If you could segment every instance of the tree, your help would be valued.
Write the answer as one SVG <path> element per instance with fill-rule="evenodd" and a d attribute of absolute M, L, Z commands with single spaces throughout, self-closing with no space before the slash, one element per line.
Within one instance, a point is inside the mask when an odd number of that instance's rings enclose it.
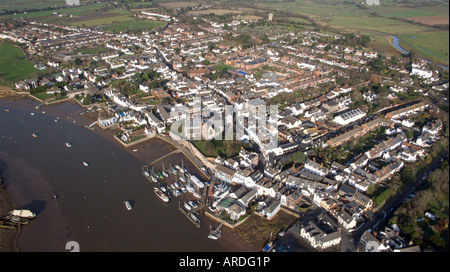
<path fill-rule="evenodd" d="M 380 58 L 376 58 L 369 62 L 369 67 L 375 72 L 380 72 L 386 69 L 386 67 L 382 59 Z"/>
<path fill-rule="evenodd" d="M 409 130 L 405 133 L 408 140 L 411 140 L 413 137 L 413 132 Z"/>
<path fill-rule="evenodd" d="M 82 64 L 82 60 L 78 58 L 76 58 L 75 61 L 74 60 L 76 66 L 80 66 Z"/>
<path fill-rule="evenodd" d="M 307 158 L 303 151 L 298 151 L 294 153 L 293 152 L 292 159 L 294 163 L 299 163 L 304 164 L 304 162 L 305 162 Z"/>

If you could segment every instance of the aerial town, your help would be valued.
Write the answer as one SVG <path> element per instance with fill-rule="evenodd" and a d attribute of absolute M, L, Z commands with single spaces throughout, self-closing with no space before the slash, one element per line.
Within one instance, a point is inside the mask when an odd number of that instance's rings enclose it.
<path fill-rule="evenodd" d="M 299 218 L 288 228 L 272 234 L 262 251 L 295 251 L 295 244 L 299 243 L 317 251 L 343 251 L 347 246 L 355 251 L 424 251 L 423 243 L 404 229 L 407 225 L 395 211 L 415 200 L 415 190 L 433 173 L 430 166 L 448 160 L 448 70 L 419 58 L 387 56 L 363 46 L 372 38 L 358 34 L 341 34 L 318 30 L 293 30 L 288 28 L 265 32 L 258 31 L 257 25 L 269 25 L 277 19 L 277 12 L 266 13 L 264 18 L 228 17 L 219 19 L 201 11 L 210 8 L 208 2 L 202 2 L 186 12 L 182 10 L 168 11 L 160 8 L 149 11 L 133 10 L 136 20 L 165 22 L 162 26 L 142 31 L 105 31 L 100 28 L 49 23 L 22 17 L 0 20 L 0 43 L 19 45 L 40 72 L 38 76 L 14 81 L 14 92 L 29 95 L 44 105 L 73 100 L 96 116 L 90 128 L 118 131 L 113 137 L 118 144 L 131 151 L 139 143 L 158 137 L 179 146 L 201 170 L 202 175 L 192 175 L 179 161 L 169 165 L 142 165 L 142 174 L 157 185 L 154 192 L 165 202 L 177 203 L 179 194 L 189 195 L 189 202 L 180 204 L 180 210 L 196 225 L 200 224 L 198 214 L 203 213 L 225 227 L 234 228 L 244 223 L 250 214 L 255 213 L 269 223 L 282 211 Z M 244 137 L 232 139 L 229 144 L 220 137 L 224 132 L 211 125 L 212 115 L 205 114 L 206 109 L 223 121 L 226 107 L 232 107 L 247 121 L 252 113 L 252 103 L 268 107 L 265 116 L 270 116 L 269 106 L 277 105 L 276 122 L 266 122 L 262 134 L 275 136 L 277 146 L 266 145 L 266 139 L 246 128 Z M 428 208 L 419 219 L 435 227 L 446 220 L 448 234 L 448 218 Z M 193 124 L 182 132 L 171 129 L 172 125 L 187 120 Z M 210 233 L 212 239 L 221 238 L 218 230 Z M 109 4 L 121 8 L 120 0 Z M 177 113 L 187 108 L 186 115 Z M 244 32 L 254 27 L 255 32 Z M 192 132 L 196 137 L 185 137 Z"/>

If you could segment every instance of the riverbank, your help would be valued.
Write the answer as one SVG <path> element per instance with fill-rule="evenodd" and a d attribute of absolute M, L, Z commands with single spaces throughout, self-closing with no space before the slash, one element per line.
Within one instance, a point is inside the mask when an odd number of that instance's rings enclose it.
<path fill-rule="evenodd" d="M 18 250 L 16 243 L 18 237 L 20 233 L 20 230 L 12 229 L 0 228 L 0 252 L 17 252 Z M 13 208 L 13 204 L 6 190 L 3 185 L 2 172 L 2 164 L 0 161 L 0 216 L 4 216 L 8 214 Z"/>
<path fill-rule="evenodd" d="M 13 252 L 18 251 L 16 244 L 17 239 L 21 231 L 14 229 L 10 229 L 0 228 L 0 252 Z M 8 214 L 13 208 L 13 204 L 7 191 L 5 187 L 4 188 L 3 171 L 4 163 L 0 161 L 0 216 L 4 216 Z M 19 96 L 11 91 L 9 87 L 4 86 L 0 86 L 0 100 L 7 97 L 11 99 Z"/>

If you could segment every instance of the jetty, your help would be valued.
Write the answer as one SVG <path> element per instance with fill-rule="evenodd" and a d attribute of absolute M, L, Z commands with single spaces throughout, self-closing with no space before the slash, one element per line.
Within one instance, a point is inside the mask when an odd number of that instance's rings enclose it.
<path fill-rule="evenodd" d="M 220 225 L 214 230 L 213 230 L 211 225 L 210 227 L 210 232 L 208 236 L 208 238 L 215 240 L 219 239 L 220 238 L 222 233 L 220 229 L 223 226 L 224 222 L 223 220 Z"/>
<path fill-rule="evenodd" d="M 179 207 L 178 207 L 181 212 L 197 227 L 199 228 L 200 226 L 200 222 L 193 219 L 191 215 L 192 214 L 199 210 L 199 209 L 203 207 L 200 205 L 196 208 L 191 211 L 187 211 L 181 207 L 181 202 L 179 202 Z"/>
<path fill-rule="evenodd" d="M 94 122 L 89 125 L 86 125 L 85 127 L 90 130 L 93 131 L 94 129 L 93 125 L 94 126 L 96 123 L 97 125 L 97 121 Z"/>
<path fill-rule="evenodd" d="M 15 229 L 20 229 L 23 225 L 28 223 L 28 220 L 18 221 L 15 222 L 11 220 L 12 219 L 8 216 L 0 218 L 0 228 Z"/>

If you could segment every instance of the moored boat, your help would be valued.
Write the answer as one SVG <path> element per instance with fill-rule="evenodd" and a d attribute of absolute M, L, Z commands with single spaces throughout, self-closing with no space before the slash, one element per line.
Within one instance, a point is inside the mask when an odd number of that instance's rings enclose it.
<path fill-rule="evenodd" d="M 89 167 L 89 163 L 85 161 L 84 160 L 83 165 L 87 167 L 88 165 Z"/>
<path fill-rule="evenodd" d="M 185 186 L 187 187 L 186 188 L 188 192 L 193 193 L 194 192 L 194 188 L 189 184 Z"/>
<path fill-rule="evenodd" d="M 124 201 L 125 205 L 127 209 L 127 210 L 131 210 L 132 208 L 132 207 L 129 201 Z"/>
<path fill-rule="evenodd" d="M 191 207 L 195 209 L 199 207 L 198 206 L 197 201 L 193 200 L 192 200 L 188 201 L 188 202 Z"/>
<path fill-rule="evenodd" d="M 194 214 L 192 212 L 190 215 L 192 219 L 196 222 L 200 222 L 199 218 Z"/>
<path fill-rule="evenodd" d="M 184 207 L 189 211 L 192 209 L 190 205 L 188 203 L 184 202 Z"/>
<path fill-rule="evenodd" d="M 18 224 L 27 224 L 29 223 L 29 219 L 20 217 L 21 216 L 10 216 L 10 221 Z"/>
<path fill-rule="evenodd" d="M 36 214 L 34 213 L 29 210 L 14 210 L 9 213 L 10 216 L 17 216 L 23 218 L 31 219 L 36 217 Z"/>
<path fill-rule="evenodd" d="M 162 200 L 165 202 L 168 202 L 169 200 L 168 196 L 158 188 L 156 186 L 154 189 L 155 194 Z"/>
<path fill-rule="evenodd" d="M 193 196 L 200 199 L 201 197 L 201 195 L 196 191 L 195 191 L 191 194 L 193 194 Z"/>
<path fill-rule="evenodd" d="M 66 144 L 67 147 L 72 147 L 72 144 L 68 142 Z"/>

